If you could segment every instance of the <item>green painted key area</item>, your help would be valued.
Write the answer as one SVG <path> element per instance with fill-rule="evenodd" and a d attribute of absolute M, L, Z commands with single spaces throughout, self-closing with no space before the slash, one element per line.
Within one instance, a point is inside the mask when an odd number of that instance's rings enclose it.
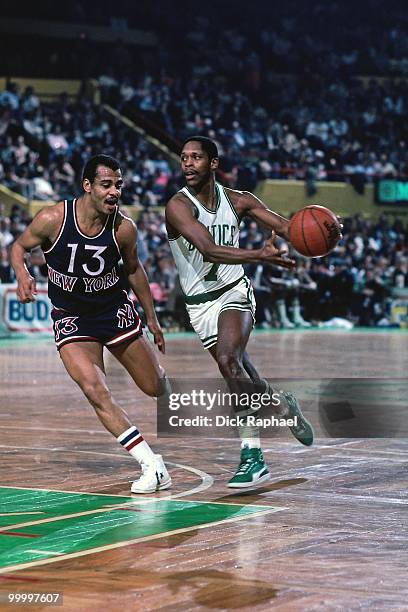
<path fill-rule="evenodd" d="M 103 496 L 83 493 L 77 494 L 45 490 L 17 489 L 10 487 L 0 487 L 0 569 L 31 562 L 111 545 L 185 528 L 209 524 L 230 519 L 248 517 L 264 511 L 272 512 L 281 510 L 270 506 L 238 505 L 225 503 L 195 502 L 172 500 L 137 500 L 137 504 L 133 504 L 135 497 Z"/>

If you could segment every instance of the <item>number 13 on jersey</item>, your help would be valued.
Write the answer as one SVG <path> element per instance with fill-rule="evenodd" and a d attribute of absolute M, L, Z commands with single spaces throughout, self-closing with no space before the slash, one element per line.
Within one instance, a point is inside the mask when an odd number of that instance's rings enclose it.
<path fill-rule="evenodd" d="M 92 276 L 96 276 L 100 275 L 103 271 L 105 266 L 105 261 L 101 255 L 105 250 L 107 246 L 84 245 L 85 250 L 95 251 L 91 258 L 95 258 L 98 263 L 98 269 L 93 271 L 89 269 L 87 264 L 82 264 L 83 270 L 88 274 Z M 78 247 L 78 243 L 71 243 L 66 245 L 71 249 L 70 263 L 68 267 L 68 273 L 74 273 L 75 259 Z"/>

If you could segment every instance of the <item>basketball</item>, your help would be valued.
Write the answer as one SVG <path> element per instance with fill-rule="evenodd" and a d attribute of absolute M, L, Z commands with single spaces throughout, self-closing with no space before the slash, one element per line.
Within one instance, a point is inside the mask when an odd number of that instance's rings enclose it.
<path fill-rule="evenodd" d="M 325 255 L 332 251 L 338 243 L 341 237 L 341 229 L 339 221 L 334 213 L 327 208 L 319 205 L 309 205 L 296 212 L 290 221 L 289 230 L 290 241 L 295 249 L 302 255 L 310 257 L 316 257 Z"/>

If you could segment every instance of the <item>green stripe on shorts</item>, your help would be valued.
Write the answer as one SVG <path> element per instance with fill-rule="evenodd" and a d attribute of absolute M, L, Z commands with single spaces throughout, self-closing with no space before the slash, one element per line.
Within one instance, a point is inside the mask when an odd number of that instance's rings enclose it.
<path fill-rule="evenodd" d="M 202 342 L 203 343 L 207 343 L 205 342 L 211 341 L 215 338 L 217 338 L 218 334 L 214 334 L 212 335 L 207 337 L 201 340 Z"/>

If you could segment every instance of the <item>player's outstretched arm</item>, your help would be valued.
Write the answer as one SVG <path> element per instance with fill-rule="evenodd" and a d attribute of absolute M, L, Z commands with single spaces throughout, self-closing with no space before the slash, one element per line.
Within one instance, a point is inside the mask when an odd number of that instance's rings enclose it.
<path fill-rule="evenodd" d="M 168 227 L 174 236 L 181 235 L 202 253 L 204 260 L 213 263 L 238 264 L 267 261 L 272 264 L 287 268 L 295 267 L 295 261 L 285 258 L 286 251 L 278 248 L 274 242 L 275 236 L 271 237 L 262 248 L 252 250 L 216 245 L 208 229 L 194 217 L 190 204 L 179 196 L 174 196 L 166 206 L 166 219 Z"/>
<path fill-rule="evenodd" d="M 239 193 L 237 197 L 237 202 L 236 206 L 240 216 L 248 216 L 254 220 L 263 227 L 272 231 L 289 242 L 290 241 L 288 232 L 289 226 L 289 221 L 280 215 L 272 211 L 258 198 L 250 192 L 242 191 L 244 192 L 234 192 L 235 194 Z"/>
<path fill-rule="evenodd" d="M 16 240 L 13 245 L 11 251 L 11 264 L 15 272 L 18 285 L 17 292 L 18 299 L 23 303 L 35 301 L 36 291 L 36 285 L 35 280 L 29 273 L 26 263 L 26 253 L 38 246 L 43 246 L 46 241 L 51 241 L 58 232 L 62 222 L 60 207 L 58 205 L 48 208 L 42 209 L 36 216 L 31 223 L 25 230 Z"/>
<path fill-rule="evenodd" d="M 118 215 L 119 218 L 116 230 L 116 236 L 122 257 L 129 284 L 132 289 L 138 298 L 146 316 L 147 327 L 154 337 L 154 341 L 160 351 L 165 354 L 165 342 L 162 330 L 158 321 L 154 308 L 153 300 L 147 276 L 143 266 L 138 258 L 137 249 L 137 232 L 136 227 L 132 220 L 122 215 Z"/>

